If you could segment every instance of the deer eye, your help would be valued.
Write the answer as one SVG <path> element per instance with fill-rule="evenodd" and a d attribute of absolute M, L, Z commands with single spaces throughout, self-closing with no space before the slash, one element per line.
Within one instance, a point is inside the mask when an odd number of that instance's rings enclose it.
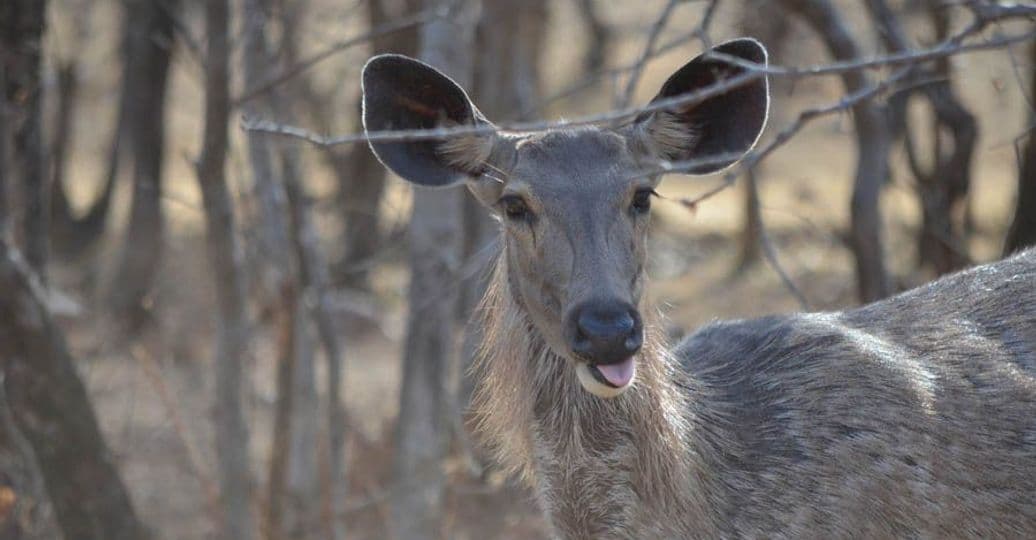
<path fill-rule="evenodd" d="M 500 199 L 499 203 L 503 210 L 504 215 L 510 220 L 519 221 L 526 221 L 531 217 L 531 213 L 526 202 L 519 196 L 506 196 Z"/>
<path fill-rule="evenodd" d="M 631 206 L 631 211 L 635 214 L 644 214 L 648 212 L 651 206 L 651 198 L 655 193 L 653 189 L 640 189 L 635 192 Z"/>

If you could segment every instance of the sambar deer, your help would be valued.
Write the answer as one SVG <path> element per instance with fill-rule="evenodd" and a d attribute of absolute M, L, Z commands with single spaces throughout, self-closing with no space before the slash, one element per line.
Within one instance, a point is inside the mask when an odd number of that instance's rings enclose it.
<path fill-rule="evenodd" d="M 625 125 L 526 133 L 491 130 L 453 138 L 373 142 L 370 146 L 387 167 L 420 186 L 449 186 L 463 181 L 500 221 L 502 249 L 482 307 L 484 333 L 475 402 L 480 428 L 501 460 L 530 483 L 555 535 L 563 538 L 906 537 L 1036 537 L 1036 251 L 968 270 L 883 301 L 842 312 L 798 314 L 709 324 L 670 349 L 642 301 L 648 215 L 659 177 L 639 173 L 657 162 L 748 152 L 764 126 L 769 102 L 767 82 L 762 78 L 697 104 L 643 113 Z M 367 132 L 458 126 L 491 126 L 458 85 L 432 67 L 401 55 L 371 58 L 363 70 L 364 121 Z M 744 67 L 703 55 L 689 62 L 666 81 L 656 99 L 684 95 L 744 72 Z M 766 62 L 766 50 L 755 40 L 738 38 L 714 49 L 756 63 Z M 729 160 L 690 171 L 709 174 L 730 164 Z"/>

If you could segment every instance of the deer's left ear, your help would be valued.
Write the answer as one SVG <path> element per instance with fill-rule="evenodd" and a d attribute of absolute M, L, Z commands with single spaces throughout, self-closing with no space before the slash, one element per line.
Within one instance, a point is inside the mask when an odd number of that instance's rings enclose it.
<path fill-rule="evenodd" d="M 671 161 L 702 160 L 707 162 L 687 170 L 692 174 L 706 174 L 719 171 L 735 162 L 755 144 L 766 122 L 769 103 L 768 84 L 765 76 L 694 105 L 674 107 L 641 114 L 626 131 L 632 148 L 653 158 Z M 719 82 L 747 73 L 747 68 L 710 56 L 706 53 L 692 60 L 670 76 L 652 102 L 699 91 Z M 739 58 L 757 64 L 765 64 L 768 56 L 763 45 L 754 39 L 740 38 L 714 47 L 712 51 Z"/>

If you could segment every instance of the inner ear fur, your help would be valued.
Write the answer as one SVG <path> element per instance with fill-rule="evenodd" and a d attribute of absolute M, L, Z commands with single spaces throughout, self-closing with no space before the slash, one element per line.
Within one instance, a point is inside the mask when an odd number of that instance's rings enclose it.
<path fill-rule="evenodd" d="M 672 161 L 683 161 L 717 156 L 730 155 L 731 159 L 713 160 L 688 169 L 690 174 L 706 174 L 718 171 L 732 164 L 754 146 L 766 122 L 769 104 L 768 81 L 764 77 L 694 105 L 676 106 L 662 110 L 643 113 L 637 117 L 626 133 L 634 150 L 651 158 Z M 706 53 L 693 59 L 670 76 L 652 102 L 693 93 L 748 72 L 747 68 L 716 58 Z M 740 58 L 753 63 L 766 65 L 767 53 L 762 44 L 751 38 L 741 38 L 718 45 L 712 51 Z"/>
<path fill-rule="evenodd" d="M 362 79 L 364 128 L 366 132 L 444 128 L 467 126 L 492 126 L 476 108 L 462 88 L 447 76 L 429 65 L 406 56 L 389 54 L 373 57 L 364 67 Z M 494 133 L 479 133 L 445 138 L 395 142 L 370 142 L 371 150 L 391 170 L 408 181 L 425 186 L 448 186 L 480 174 L 487 160 L 491 157 L 497 137 Z"/>

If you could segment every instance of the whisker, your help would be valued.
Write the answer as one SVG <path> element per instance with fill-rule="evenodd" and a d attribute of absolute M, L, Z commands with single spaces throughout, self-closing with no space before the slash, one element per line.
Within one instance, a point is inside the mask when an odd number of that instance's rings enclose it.
<path fill-rule="evenodd" d="M 493 165 L 487 161 L 484 161 L 482 164 L 483 166 L 492 170 L 502 175 L 505 179 L 510 180 L 509 174 L 505 171 Z"/>

